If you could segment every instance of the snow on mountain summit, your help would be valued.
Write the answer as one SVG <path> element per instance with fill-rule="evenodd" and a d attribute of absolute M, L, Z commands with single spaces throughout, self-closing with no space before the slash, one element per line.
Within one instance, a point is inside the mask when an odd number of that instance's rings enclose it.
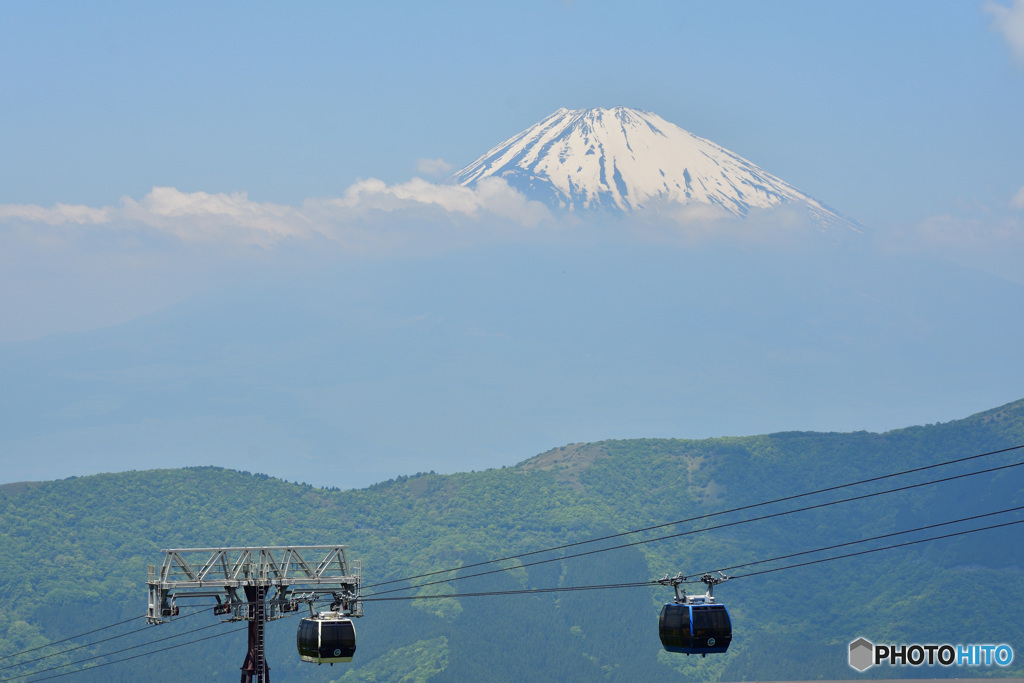
<path fill-rule="evenodd" d="M 501 143 L 451 177 L 454 183 L 470 187 L 484 177 L 499 176 L 529 197 L 570 211 L 596 209 L 628 211 L 667 202 L 683 204 L 700 203 L 718 206 L 735 215 L 746 216 L 753 207 L 767 208 L 792 203 L 804 206 L 819 223 L 853 225 L 827 207 L 749 161 L 708 140 L 699 137 L 651 113 L 623 107 L 608 109 L 560 109 L 530 128 Z"/>

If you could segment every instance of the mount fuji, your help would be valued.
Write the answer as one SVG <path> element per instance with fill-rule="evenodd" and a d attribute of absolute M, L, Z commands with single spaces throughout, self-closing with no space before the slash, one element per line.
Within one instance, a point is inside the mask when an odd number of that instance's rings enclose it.
<path fill-rule="evenodd" d="M 804 208 L 821 226 L 843 226 L 856 230 L 856 225 L 818 201 L 738 155 L 710 141 L 697 136 L 651 113 L 624 107 L 606 109 L 560 109 L 533 126 L 498 145 L 451 177 L 452 183 L 471 187 L 486 177 L 500 177 L 528 197 L 568 211 L 605 210 L 623 212 L 666 204 L 704 204 L 719 207 L 733 216 L 746 217 L 752 208 L 770 208 L 788 204 Z"/>

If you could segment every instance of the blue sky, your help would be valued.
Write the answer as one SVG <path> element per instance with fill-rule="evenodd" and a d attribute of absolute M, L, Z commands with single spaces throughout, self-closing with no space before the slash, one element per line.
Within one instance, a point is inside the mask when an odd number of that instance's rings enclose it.
<path fill-rule="evenodd" d="M 335 452 L 363 453 L 360 484 L 418 470 L 504 465 L 571 441 L 648 436 L 698 437 L 789 429 L 883 429 L 960 417 L 1019 398 L 1024 236 L 1024 0 L 885 2 L 576 2 L 250 3 L 4 2 L 0 7 L 0 373 L 13 388 L 0 433 L 0 461 L 15 480 L 138 466 L 210 463 L 287 475 L 277 453 L 298 453 L 320 468 L 339 467 Z M 686 225 L 569 222 L 500 183 L 471 190 L 442 184 L 446 175 L 558 109 L 620 106 L 647 110 L 731 150 L 862 224 L 862 242 L 825 252 L 770 213 L 710 245 L 686 238 Z M 329 483 L 350 484 L 342 467 Z"/>
<path fill-rule="evenodd" d="M 878 249 L 926 252 L 1024 284 L 1024 125 L 1024 0 L 817 3 L 799 2 L 578 2 L 224 3 L 7 2 L 0 6 L 0 314 L 6 319 L 0 342 L 103 326 L 180 300 L 209 286 L 229 264 L 257 255 L 264 262 L 282 258 L 278 247 L 327 202 L 375 187 L 371 195 L 423 199 L 447 174 L 560 107 L 629 106 L 649 111 L 730 149 L 866 226 Z M 360 258 L 401 240 L 401 228 L 384 234 L 375 227 L 340 243 L 339 252 Z M 454 213 L 462 222 L 493 216 L 477 197 L 475 209 Z M 172 272 L 183 247 L 196 267 L 188 278 Z"/>
<path fill-rule="evenodd" d="M 124 195 L 139 199 L 155 185 L 209 193 L 246 191 L 253 200 L 295 204 L 309 197 L 336 196 L 359 177 L 401 182 L 417 174 L 417 160 L 440 158 L 457 167 L 560 107 L 629 106 L 648 110 L 739 153 L 798 187 L 872 226 L 914 221 L 968 204 L 1005 205 L 1024 182 L 1024 125 L 1024 59 L 1020 55 L 1020 2 L 1005 19 L 998 3 L 952 2 L 667 2 L 576 2 L 457 3 L 221 3 L 7 2 L 0 9 L 0 159 L 0 203 L 113 205 Z"/>

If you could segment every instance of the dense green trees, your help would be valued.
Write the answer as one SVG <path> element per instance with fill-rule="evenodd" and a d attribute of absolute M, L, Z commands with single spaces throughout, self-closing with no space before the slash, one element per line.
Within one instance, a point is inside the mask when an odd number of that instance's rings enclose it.
<path fill-rule="evenodd" d="M 336 491 L 213 467 L 131 472 L 0 486 L 0 657 L 144 613 L 146 566 L 161 561 L 161 548 L 218 545 L 348 543 L 369 584 L 731 508 L 1024 442 L 1024 400 L 959 421 L 876 434 L 787 433 L 744 438 L 611 441 L 562 447 L 508 468 L 449 475 L 427 473 L 403 477 L 360 490 Z M 355 661 L 345 668 L 300 665 L 294 655 L 294 619 L 271 623 L 269 660 L 276 680 L 590 680 L 763 679 L 849 677 L 845 645 L 859 635 L 881 642 L 1007 642 L 1022 651 L 1010 669 L 899 671 L 899 675 L 1023 675 L 1024 629 L 1017 618 L 1024 593 L 1022 526 L 728 582 L 715 593 L 731 607 L 736 634 L 729 654 L 700 660 L 662 653 L 656 631 L 657 611 L 672 591 L 660 588 L 562 594 L 367 603 Z M 678 571 L 689 574 L 1024 504 L 1024 467 L 752 523 L 421 589 L 470 591 L 642 581 Z M 76 680 L 233 680 L 244 655 L 244 632 L 75 675 Z M 735 513 L 629 537 L 646 539 L 1021 460 L 1020 451 L 743 513 Z M 1 672 L 0 678 L 44 669 L 210 623 L 214 617 L 207 614 Z M 76 646 L 143 625 L 139 622 L 75 641 Z M 7 667 L 50 653 L 52 649 L 0 660 Z M 229 628 L 224 625 L 165 645 Z M 892 669 L 867 672 L 891 678 Z"/>

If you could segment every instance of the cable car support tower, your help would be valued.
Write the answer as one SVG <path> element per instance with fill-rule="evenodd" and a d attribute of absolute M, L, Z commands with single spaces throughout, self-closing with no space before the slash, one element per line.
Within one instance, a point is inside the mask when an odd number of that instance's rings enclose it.
<path fill-rule="evenodd" d="M 288 613 L 298 611 L 300 602 L 311 602 L 319 596 L 332 595 L 332 607 L 347 616 L 359 617 L 363 614 L 360 599 L 361 567 L 359 561 L 350 562 L 346 556 L 347 545 L 314 545 L 306 546 L 234 547 L 167 549 L 161 567 L 149 566 L 147 622 L 151 624 L 167 623 L 179 614 L 178 600 L 188 598 L 216 598 L 217 604 L 212 611 L 225 622 L 248 621 L 248 649 L 242 668 L 241 683 L 269 683 L 269 666 L 266 661 L 264 630 L 266 622 L 285 617 Z"/>

